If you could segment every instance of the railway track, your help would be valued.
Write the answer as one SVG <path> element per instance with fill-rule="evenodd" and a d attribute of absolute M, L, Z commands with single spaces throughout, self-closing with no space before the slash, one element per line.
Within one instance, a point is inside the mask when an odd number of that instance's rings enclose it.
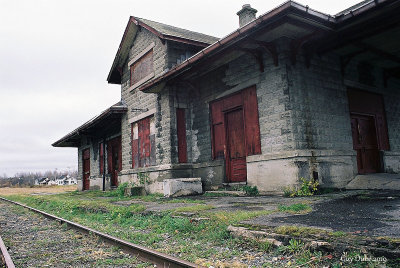
<path fill-rule="evenodd" d="M 199 267 L 201 266 L 177 258 L 172 256 L 167 255 L 148 248 L 125 241 L 118 238 L 98 231 L 79 224 L 56 216 L 34 208 L 27 206 L 23 204 L 0 197 L 1 201 L 13 204 L 27 209 L 43 216 L 49 219 L 56 221 L 61 224 L 65 224 L 70 227 L 80 232 L 96 236 L 105 242 L 112 245 L 121 248 L 125 252 L 130 254 L 136 257 L 142 261 L 149 262 L 155 265 L 155 267 L 172 267 L 170 268 L 179 267 Z M 8 253 L 5 253 L 4 256 L 9 256 L 4 259 L 10 264 L 6 263 L 6 267 L 13 267 L 12 261 Z M 7 248 L 4 246 L 5 252 Z M 3 253 L 3 247 L 1 247 L 2 251 Z"/>
<path fill-rule="evenodd" d="M 0 235 L 0 261 L 1 259 L 0 265 L 1 263 L 4 267 L 11 268 L 15 268 L 15 266 L 7 250 L 7 248 L 4 243 Z"/>

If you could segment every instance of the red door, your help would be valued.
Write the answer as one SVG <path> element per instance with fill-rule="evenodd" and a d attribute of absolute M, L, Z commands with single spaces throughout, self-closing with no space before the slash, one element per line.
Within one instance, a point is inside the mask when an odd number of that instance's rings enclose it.
<path fill-rule="evenodd" d="M 381 166 L 380 156 L 379 152 L 377 135 L 377 131 L 375 123 L 375 117 L 370 115 L 353 114 L 352 112 L 351 117 L 352 130 L 353 142 L 353 149 L 357 151 L 357 157 L 358 171 L 360 174 L 375 173 L 380 172 Z"/>
<path fill-rule="evenodd" d="M 139 166 L 141 167 L 145 167 L 150 165 L 150 151 L 151 147 L 150 138 L 150 117 L 148 117 L 138 122 L 138 128 L 139 148 Z"/>
<path fill-rule="evenodd" d="M 243 113 L 243 109 L 239 109 L 225 113 L 226 131 L 227 148 L 226 149 L 226 170 L 227 178 L 229 182 L 245 182 L 247 178 L 246 159 L 246 151 L 244 129 Z"/>
<path fill-rule="evenodd" d="M 122 157 L 121 142 L 121 138 L 120 136 L 108 141 L 107 146 L 108 171 L 111 176 L 111 187 L 115 187 L 118 186 L 118 174 L 122 168 Z"/>
<path fill-rule="evenodd" d="M 90 184 L 90 148 L 83 150 L 82 158 L 83 170 L 83 190 L 89 190 Z"/>

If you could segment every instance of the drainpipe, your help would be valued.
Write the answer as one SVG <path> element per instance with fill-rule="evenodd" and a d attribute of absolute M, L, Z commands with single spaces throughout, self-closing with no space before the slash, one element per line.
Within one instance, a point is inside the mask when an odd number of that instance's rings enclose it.
<path fill-rule="evenodd" d="M 106 158 L 105 143 L 105 138 L 103 138 L 103 191 L 105 191 L 105 178 L 106 162 Z"/>

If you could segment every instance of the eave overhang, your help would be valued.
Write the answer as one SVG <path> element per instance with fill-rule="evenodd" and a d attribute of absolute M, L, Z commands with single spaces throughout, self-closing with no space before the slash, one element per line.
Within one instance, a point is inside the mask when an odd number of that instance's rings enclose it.
<path fill-rule="evenodd" d="M 105 138 L 110 135 L 120 131 L 121 127 L 121 120 L 122 116 L 126 113 L 128 109 L 126 105 L 118 104 L 110 107 L 97 116 L 93 118 L 68 134 L 52 144 L 53 147 L 80 147 L 81 138 L 85 136 L 86 137 Z"/>
<path fill-rule="evenodd" d="M 256 33 L 268 31 L 274 29 L 280 25 L 286 23 L 290 20 L 296 24 L 309 25 L 309 28 L 314 30 L 329 31 L 333 29 L 335 22 L 334 17 L 312 9 L 292 1 L 287 1 L 276 8 L 264 14 L 209 46 L 205 48 L 190 58 L 170 70 L 161 76 L 148 82 L 140 87 L 139 90 L 146 92 L 153 92 L 152 88 L 163 82 L 164 83 L 179 76 L 188 71 L 205 60 L 231 48 L 237 44 L 252 36 Z"/>
<path fill-rule="evenodd" d="M 289 23 L 300 25 L 305 28 L 309 28 L 318 33 L 315 37 L 309 39 L 307 46 L 311 49 L 317 49 L 319 53 L 324 49 L 324 51 L 332 51 L 336 47 L 326 43 L 330 38 L 334 41 L 341 40 L 341 34 L 348 28 L 352 28 L 356 31 L 362 30 L 366 30 L 363 25 L 375 17 L 377 22 L 379 19 L 387 17 L 385 13 L 395 14 L 399 14 L 400 0 L 371 0 L 371 1 L 358 6 L 338 16 L 332 16 L 314 10 L 292 1 L 286 2 L 274 9 L 260 16 L 256 19 L 202 50 L 193 56 L 162 75 L 148 82 L 138 89 L 145 92 L 156 92 L 155 87 L 159 92 L 160 86 L 182 75 L 209 58 L 223 53 L 247 38 L 254 38 L 255 34 L 261 31 L 270 31 L 275 28 L 280 24 Z M 398 16 L 390 16 L 391 23 L 398 24 Z M 338 45 L 339 47 L 347 44 L 344 42 Z"/>

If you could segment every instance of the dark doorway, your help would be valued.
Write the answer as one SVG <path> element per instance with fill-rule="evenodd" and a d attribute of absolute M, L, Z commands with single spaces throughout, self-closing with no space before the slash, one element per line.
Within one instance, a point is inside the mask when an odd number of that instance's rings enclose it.
<path fill-rule="evenodd" d="M 117 187 L 118 185 L 118 174 L 122 168 L 122 159 L 121 136 L 119 136 L 108 141 L 107 146 L 108 173 L 111 174 L 111 187 Z"/>
<path fill-rule="evenodd" d="M 90 149 L 88 148 L 84 150 L 83 149 L 82 156 L 83 174 L 83 185 L 82 190 L 89 190 L 90 186 Z"/>
<path fill-rule="evenodd" d="M 226 159 L 226 172 L 227 178 L 229 182 L 245 182 L 247 177 L 246 159 L 245 140 L 244 132 L 243 109 L 238 109 L 233 111 L 225 113 L 226 127 L 227 150 Z"/>
<path fill-rule="evenodd" d="M 353 141 L 353 149 L 357 151 L 357 158 L 358 172 L 361 174 L 376 173 L 381 171 L 381 165 L 380 156 L 377 139 L 377 131 L 375 123 L 375 117 L 371 115 L 367 115 L 357 114 L 351 113 L 351 121 Z"/>
<path fill-rule="evenodd" d="M 354 89 L 349 89 L 348 91 L 349 105 L 353 144 L 353 148 L 357 153 L 357 161 L 358 171 L 360 174 L 364 174 L 382 172 L 383 166 L 381 156 L 381 151 L 385 150 L 389 150 L 389 142 L 384 105 L 382 95 L 377 94 L 370 92 Z"/>

